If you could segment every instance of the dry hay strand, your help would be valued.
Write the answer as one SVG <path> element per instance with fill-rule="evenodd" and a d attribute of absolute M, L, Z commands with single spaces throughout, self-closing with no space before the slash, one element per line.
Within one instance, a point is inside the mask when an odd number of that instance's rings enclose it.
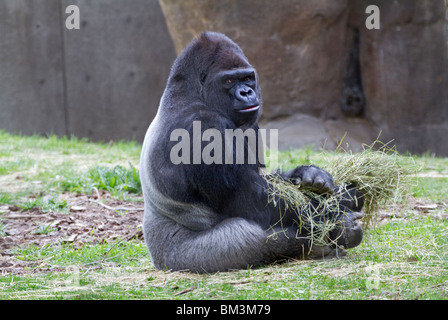
<path fill-rule="evenodd" d="M 264 176 L 268 183 L 269 187 L 267 191 L 268 195 L 268 203 L 272 203 L 280 208 L 280 218 L 276 225 L 271 226 L 272 231 L 276 227 L 280 226 L 283 231 L 283 218 L 286 213 L 291 211 L 295 213 L 294 221 L 298 227 L 296 238 L 310 239 L 314 245 L 323 246 L 328 244 L 328 233 L 336 227 L 339 222 L 334 219 L 326 219 L 329 215 L 323 216 L 321 212 L 333 212 L 337 213 L 339 211 L 337 198 L 336 196 L 320 195 L 284 180 L 278 174 L 268 174 Z M 278 235 L 274 232 L 270 237 L 275 237 Z"/>
<path fill-rule="evenodd" d="M 355 185 L 357 190 L 363 194 L 364 198 L 364 216 L 363 221 L 366 227 L 377 222 L 377 216 L 379 209 L 383 208 L 392 203 L 396 203 L 407 197 L 411 188 L 418 168 L 411 156 L 400 156 L 395 147 L 388 147 L 388 143 L 384 144 L 377 139 L 372 145 L 364 145 L 362 152 L 356 153 L 347 152 L 340 147 L 337 150 L 342 152 L 335 158 L 326 157 L 326 163 L 324 167 L 333 177 L 335 185 L 346 187 L 351 184 Z"/>
<path fill-rule="evenodd" d="M 408 195 L 417 170 L 417 167 L 412 157 L 400 156 L 394 147 L 391 148 L 377 140 L 372 145 L 363 145 L 363 150 L 357 153 L 347 152 L 339 146 L 337 154 L 324 152 L 324 163 L 321 167 L 332 175 L 337 189 L 334 193 L 318 194 L 283 179 L 277 174 L 266 174 L 265 178 L 268 183 L 268 200 L 285 212 L 280 215 L 290 210 L 296 213 L 295 221 L 298 225 L 300 234 L 308 234 L 307 238 L 317 245 L 328 245 L 328 232 L 334 229 L 341 220 L 328 218 L 334 216 L 339 216 L 344 213 L 345 208 L 339 204 L 342 199 L 341 194 L 353 186 L 364 195 L 364 208 L 363 227 L 367 228 L 377 223 L 379 209 L 391 203 L 400 201 Z M 280 208 L 280 199 L 284 207 Z M 282 219 L 277 223 L 282 225 Z M 322 212 L 328 213 L 323 216 Z"/>

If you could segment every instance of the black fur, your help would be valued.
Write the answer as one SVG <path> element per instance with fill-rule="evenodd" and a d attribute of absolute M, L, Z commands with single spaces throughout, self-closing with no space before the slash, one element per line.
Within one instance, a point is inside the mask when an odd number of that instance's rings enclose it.
<path fill-rule="evenodd" d="M 331 257 L 345 254 L 345 250 L 335 247 L 311 247 L 309 241 L 300 238 L 291 212 L 286 212 L 282 226 L 274 226 L 280 219 L 282 203 L 277 206 L 267 203 L 268 198 L 266 192 L 268 185 L 259 172 L 262 165 L 259 160 L 251 164 L 201 164 L 187 163 L 173 164 L 170 157 L 170 151 L 177 142 L 170 139 L 173 129 L 185 129 L 191 136 L 194 121 L 200 121 L 202 132 L 213 127 L 224 135 L 226 129 L 252 129 L 258 131 L 257 121 L 260 113 L 261 97 L 255 69 L 251 66 L 240 48 L 232 41 L 222 34 L 206 32 L 191 42 L 175 61 L 157 114 L 150 126 L 146 135 L 141 158 L 141 177 L 145 203 L 144 236 L 155 266 L 160 269 L 187 270 L 194 272 L 213 272 L 244 268 L 270 263 L 280 259 L 308 256 Z M 302 166 L 285 173 L 280 173 L 284 178 L 311 188 L 318 192 L 329 192 L 334 188 L 332 177 L 324 171 L 314 166 Z M 344 218 L 349 229 L 339 231 L 352 236 L 342 244 L 348 247 L 359 244 L 362 238 L 362 230 L 354 220 L 360 216 L 349 212 Z M 190 160 L 194 157 L 191 147 Z M 279 233 L 272 237 L 268 237 L 274 233 Z M 250 152 L 246 144 L 246 152 Z"/>

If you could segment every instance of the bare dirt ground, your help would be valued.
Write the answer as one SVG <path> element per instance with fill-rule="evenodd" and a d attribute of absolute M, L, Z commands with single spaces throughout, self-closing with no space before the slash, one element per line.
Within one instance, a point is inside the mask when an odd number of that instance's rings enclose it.
<path fill-rule="evenodd" d="M 38 208 L 25 211 L 18 207 L 11 205 L 0 206 L 0 222 L 7 226 L 1 230 L 4 234 L 0 238 L 0 274 L 17 274 L 34 272 L 57 271 L 43 267 L 35 268 L 39 262 L 17 259 L 17 248 L 22 246 L 35 245 L 41 247 L 47 245 L 71 244 L 75 249 L 87 244 L 107 242 L 112 244 L 119 240 L 128 241 L 134 239 L 139 242 L 143 240 L 142 230 L 143 202 L 139 201 L 134 202 L 122 201 L 112 198 L 108 192 L 100 191 L 93 195 L 63 193 L 59 198 L 67 201 L 69 211 L 44 213 Z M 409 198 L 406 207 L 396 204 L 379 212 L 376 220 L 379 225 L 390 221 L 415 218 L 429 215 L 444 219 L 448 218 L 446 203 L 435 203 L 414 198 Z M 47 226 L 52 232 L 38 233 L 39 226 Z"/>
<path fill-rule="evenodd" d="M 61 197 L 68 202 L 69 212 L 54 212 L 44 213 L 38 208 L 26 211 L 12 205 L 0 206 L 1 216 L 1 221 L 6 227 L 2 230 L 5 236 L 0 237 L 0 270 L 1 274 L 29 272 L 30 267 L 35 267 L 35 262 L 17 259 L 14 254 L 15 248 L 33 244 L 40 247 L 50 244 L 55 245 L 66 243 L 72 244 L 75 249 L 87 243 L 115 242 L 119 240 L 127 241 L 133 239 L 143 240 L 142 232 L 143 202 L 125 202 L 114 199 L 106 192 L 101 191 L 98 195 L 74 194 L 63 193 Z M 39 233 L 39 226 L 47 226 L 51 232 Z M 100 195 L 101 203 L 98 199 Z"/>

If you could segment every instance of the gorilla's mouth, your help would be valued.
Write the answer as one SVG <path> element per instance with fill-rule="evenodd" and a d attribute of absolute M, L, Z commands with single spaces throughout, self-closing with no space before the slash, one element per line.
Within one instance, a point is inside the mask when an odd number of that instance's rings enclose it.
<path fill-rule="evenodd" d="M 261 107 L 258 105 L 254 105 L 256 106 L 250 106 L 250 107 L 238 110 L 236 110 L 237 112 L 242 113 L 247 113 L 256 111 Z"/>

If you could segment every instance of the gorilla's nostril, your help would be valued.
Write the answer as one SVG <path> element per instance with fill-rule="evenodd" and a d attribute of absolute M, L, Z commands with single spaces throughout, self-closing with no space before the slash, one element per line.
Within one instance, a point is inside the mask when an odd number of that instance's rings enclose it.
<path fill-rule="evenodd" d="M 250 89 L 246 90 L 242 90 L 238 93 L 243 97 L 250 96 L 253 94 L 253 91 Z"/>

